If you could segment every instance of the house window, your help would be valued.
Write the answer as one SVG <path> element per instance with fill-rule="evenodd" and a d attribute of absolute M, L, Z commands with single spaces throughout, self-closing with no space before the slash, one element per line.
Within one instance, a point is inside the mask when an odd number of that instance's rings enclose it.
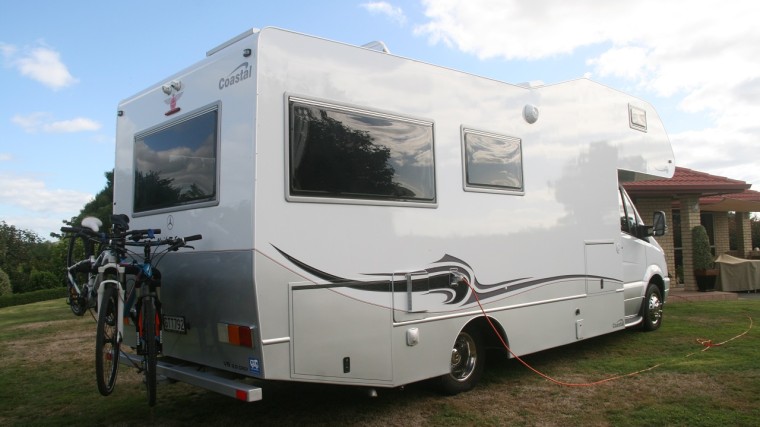
<path fill-rule="evenodd" d="M 432 204 L 436 203 L 433 136 L 433 123 L 404 117 L 290 97 L 289 102 L 289 178 L 288 201 L 325 201 L 329 199 L 360 203 L 364 202 L 396 204 L 406 202 Z"/>
<path fill-rule="evenodd" d="M 464 185 L 466 191 L 496 192 L 501 193 L 522 194 L 524 190 L 521 144 L 521 139 L 467 129 L 463 129 L 463 150 L 465 170 Z"/>

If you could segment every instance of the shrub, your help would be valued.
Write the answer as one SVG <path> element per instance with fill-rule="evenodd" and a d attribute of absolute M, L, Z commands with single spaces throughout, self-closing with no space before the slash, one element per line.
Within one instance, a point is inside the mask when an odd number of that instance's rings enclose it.
<path fill-rule="evenodd" d="M 27 304 L 41 301 L 45 301 L 55 299 L 67 297 L 67 288 L 63 287 L 57 287 L 53 289 L 48 289 L 20 294 L 15 294 L 0 296 L 0 308 Z"/>
<path fill-rule="evenodd" d="M 713 256 L 711 252 L 709 240 L 706 230 L 701 224 L 692 228 L 693 266 L 695 270 L 713 269 Z"/>

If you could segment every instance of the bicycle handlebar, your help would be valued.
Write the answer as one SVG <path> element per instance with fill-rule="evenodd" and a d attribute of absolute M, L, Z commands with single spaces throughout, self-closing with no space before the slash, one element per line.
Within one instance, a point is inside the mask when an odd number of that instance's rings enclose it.
<path fill-rule="evenodd" d="M 92 237 L 99 237 L 100 233 L 96 232 L 89 228 L 83 227 L 61 227 L 61 232 L 68 233 L 80 233 L 85 234 Z"/>
<path fill-rule="evenodd" d="M 131 230 L 109 236 L 108 234 L 96 232 L 89 228 L 83 227 L 76 227 L 63 226 L 60 230 L 65 233 L 70 233 L 83 234 L 90 238 L 99 240 L 104 243 L 111 239 L 116 240 L 115 245 L 138 246 L 142 247 L 151 246 L 157 246 L 168 245 L 173 247 L 169 250 L 176 250 L 186 245 L 187 242 L 201 240 L 202 234 L 191 235 L 184 238 L 171 238 L 152 240 L 142 240 L 145 239 L 153 239 L 157 234 L 161 234 L 161 229 L 147 229 Z M 126 241 L 128 238 L 131 242 Z"/>
<path fill-rule="evenodd" d="M 153 238 L 157 234 L 161 234 L 161 229 L 145 229 L 141 230 L 131 230 L 126 232 L 124 236 L 130 236 L 130 239 L 134 241 L 138 241 L 146 237 L 149 238 Z"/>
<path fill-rule="evenodd" d="M 202 235 L 198 234 L 182 238 L 177 237 L 175 238 L 169 238 L 154 240 L 148 240 L 128 242 L 124 243 L 128 246 L 137 246 L 141 247 L 150 246 L 161 246 L 165 245 L 181 247 L 185 245 L 188 241 L 202 240 Z"/>
<path fill-rule="evenodd" d="M 161 229 L 151 229 L 131 230 L 121 233 L 117 233 L 110 236 L 106 233 L 100 232 L 96 232 L 89 228 L 83 227 L 71 227 L 65 226 L 60 229 L 63 233 L 83 234 L 89 237 L 96 238 L 104 240 L 110 238 L 115 239 L 124 238 L 128 238 L 134 241 L 140 240 L 146 237 L 151 238 L 158 234 L 161 234 Z"/>

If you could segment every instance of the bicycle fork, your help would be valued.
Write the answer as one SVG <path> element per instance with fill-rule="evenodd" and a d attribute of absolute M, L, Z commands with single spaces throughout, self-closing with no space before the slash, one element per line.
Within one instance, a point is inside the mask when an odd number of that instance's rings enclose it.
<path fill-rule="evenodd" d="M 162 354 L 162 324 L 161 305 L 160 300 L 153 295 L 147 294 L 139 297 L 138 302 L 131 310 L 130 317 L 136 326 L 137 339 L 136 340 L 136 351 L 138 355 L 144 355 L 147 347 L 144 343 L 146 335 L 145 326 L 143 315 L 144 311 L 142 305 L 146 303 L 155 305 L 152 311 L 154 318 L 153 325 L 156 344 L 157 354 Z"/>
<path fill-rule="evenodd" d="M 104 306 L 103 301 L 104 289 L 109 286 L 115 287 L 118 291 L 117 310 L 115 322 L 117 330 L 117 343 L 120 345 L 123 341 L 123 332 L 124 328 L 123 324 L 124 312 L 124 303 L 125 291 L 121 284 L 118 280 L 108 279 L 101 282 L 97 290 L 97 299 L 98 303 L 97 305 L 98 309 L 102 309 Z"/>
<path fill-rule="evenodd" d="M 97 309 L 100 310 L 104 306 L 103 302 L 104 290 L 109 286 L 115 287 L 118 291 L 117 305 L 117 310 L 115 322 L 117 333 L 116 339 L 119 346 L 123 343 L 124 331 L 124 326 L 123 322 L 124 316 L 124 306 L 125 290 L 122 283 L 125 283 L 126 276 L 124 267 L 113 262 L 106 263 L 98 268 L 98 273 L 95 281 L 97 294 Z M 107 279 L 103 279 L 107 273 L 114 274 L 118 280 L 111 278 Z"/>

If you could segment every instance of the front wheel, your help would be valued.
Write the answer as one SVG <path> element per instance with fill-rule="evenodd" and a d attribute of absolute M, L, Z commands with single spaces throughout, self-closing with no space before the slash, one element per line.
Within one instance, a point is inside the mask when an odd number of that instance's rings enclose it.
<path fill-rule="evenodd" d="M 440 377 L 439 378 L 441 391 L 445 394 L 449 395 L 453 395 L 470 390 L 477 384 L 483 372 L 485 360 L 485 353 L 483 347 L 481 335 L 478 330 L 471 328 L 467 328 L 459 333 L 451 350 L 450 361 L 450 372 Z"/>
<path fill-rule="evenodd" d="M 156 376 L 157 354 L 156 312 L 153 298 L 145 298 L 142 304 L 142 333 L 141 335 L 144 340 L 145 349 L 143 370 L 144 370 L 146 389 L 147 387 L 148 402 L 150 406 L 154 406 L 156 402 Z"/>
<path fill-rule="evenodd" d="M 111 394 L 114 388 L 118 370 L 119 361 L 120 341 L 118 335 L 118 290 L 113 286 L 105 286 L 103 290 L 103 301 L 102 306 L 99 312 L 96 334 L 96 373 L 98 390 L 103 396 L 107 396 Z"/>
<path fill-rule="evenodd" d="M 661 293 L 659 287 L 651 282 L 648 286 L 642 308 L 643 313 L 643 323 L 642 327 L 644 331 L 653 331 L 657 329 L 661 326 L 663 313 L 663 303 Z"/>

